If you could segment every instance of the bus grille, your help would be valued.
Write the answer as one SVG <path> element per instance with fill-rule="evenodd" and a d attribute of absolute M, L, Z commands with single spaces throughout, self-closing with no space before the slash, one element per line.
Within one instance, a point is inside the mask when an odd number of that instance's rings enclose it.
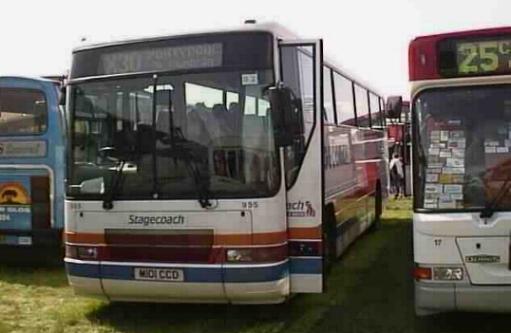
<path fill-rule="evenodd" d="M 103 260 L 124 261 L 163 262 L 192 263 L 215 263 L 222 254 L 212 250 L 214 238 L 213 230 L 208 229 L 192 230 L 149 230 L 115 229 L 105 229 L 105 236 L 106 247 L 103 254 Z"/>

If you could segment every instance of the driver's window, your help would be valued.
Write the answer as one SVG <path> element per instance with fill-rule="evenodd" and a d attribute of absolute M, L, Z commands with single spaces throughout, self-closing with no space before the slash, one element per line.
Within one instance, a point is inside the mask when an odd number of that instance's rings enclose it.
<path fill-rule="evenodd" d="M 296 105 L 301 112 L 299 124 L 297 129 L 291 129 L 293 133 L 297 133 L 294 137 L 293 144 L 285 148 L 286 154 L 285 166 L 287 186 L 291 187 L 294 183 L 296 179 L 306 151 L 306 147 L 311 135 L 315 120 L 314 81 L 314 70 L 315 46 L 282 45 L 281 48 L 282 79 L 286 87 L 291 89 L 295 97 Z"/>

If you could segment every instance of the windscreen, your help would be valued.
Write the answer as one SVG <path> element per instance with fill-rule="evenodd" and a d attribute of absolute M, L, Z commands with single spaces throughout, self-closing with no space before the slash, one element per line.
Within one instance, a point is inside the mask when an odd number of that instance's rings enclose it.
<path fill-rule="evenodd" d="M 511 209 L 511 193 L 507 193 L 505 183 L 511 181 L 511 85 L 433 89 L 423 92 L 414 100 L 414 178 L 415 207 L 419 209 L 443 210 L 461 210 L 480 209 L 495 201 L 496 209 Z"/>
<path fill-rule="evenodd" d="M 40 90 L 16 88 L 0 88 L 0 135 L 5 136 L 28 135 L 35 135 L 44 133 L 47 128 L 47 116 L 48 108 L 44 93 Z"/>
<path fill-rule="evenodd" d="M 258 59 L 257 66 L 226 67 L 199 68 L 113 79 L 103 79 L 71 84 L 70 105 L 72 137 L 71 141 L 70 172 L 68 192 L 71 196 L 95 197 L 104 195 L 116 182 L 120 182 L 115 194 L 116 198 L 123 199 L 151 198 L 186 199 L 198 198 L 199 192 L 206 190 L 215 198 L 262 197 L 274 194 L 280 183 L 277 152 L 274 140 L 271 112 L 265 88 L 274 84 L 272 64 L 268 62 L 262 70 Z M 267 42 L 259 47 L 269 51 Z"/>

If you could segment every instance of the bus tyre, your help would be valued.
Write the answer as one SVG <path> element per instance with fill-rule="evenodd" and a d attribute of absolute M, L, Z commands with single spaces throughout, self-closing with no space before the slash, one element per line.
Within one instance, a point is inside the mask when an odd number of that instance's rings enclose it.
<path fill-rule="evenodd" d="M 323 240 L 322 244 L 323 256 L 323 261 L 325 273 L 327 273 L 330 269 L 336 256 L 336 233 L 335 235 L 336 227 L 335 211 L 332 204 L 328 204 L 325 209 L 325 215 L 323 227 Z"/>
<path fill-rule="evenodd" d="M 378 180 L 376 184 L 375 191 L 375 196 L 374 219 L 373 223 L 371 227 L 371 231 L 375 231 L 381 228 L 381 218 L 383 207 L 383 202 L 381 186 L 381 182 Z"/>

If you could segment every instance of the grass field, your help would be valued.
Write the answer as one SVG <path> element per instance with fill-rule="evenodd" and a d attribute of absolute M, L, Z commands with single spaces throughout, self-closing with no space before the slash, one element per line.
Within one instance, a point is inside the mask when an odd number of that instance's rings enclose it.
<path fill-rule="evenodd" d="M 271 306 L 172 305 L 150 304 L 110 304 L 96 300 L 74 297 L 69 287 L 62 269 L 40 269 L 0 268 L 0 332 L 167 332 L 171 333 L 204 332 L 210 333 L 231 332 L 255 333 L 314 332 L 326 333 L 333 332 L 375 332 L 379 333 L 418 332 L 466 333 L 471 332 L 511 332 L 511 316 L 478 314 L 444 314 L 422 319 L 415 319 L 413 308 L 413 283 L 410 278 L 411 260 L 411 230 L 409 201 L 391 201 L 385 213 L 382 228 L 361 238 L 333 268 L 328 280 L 328 293 L 318 295 L 299 295 L 286 304 Z"/>

